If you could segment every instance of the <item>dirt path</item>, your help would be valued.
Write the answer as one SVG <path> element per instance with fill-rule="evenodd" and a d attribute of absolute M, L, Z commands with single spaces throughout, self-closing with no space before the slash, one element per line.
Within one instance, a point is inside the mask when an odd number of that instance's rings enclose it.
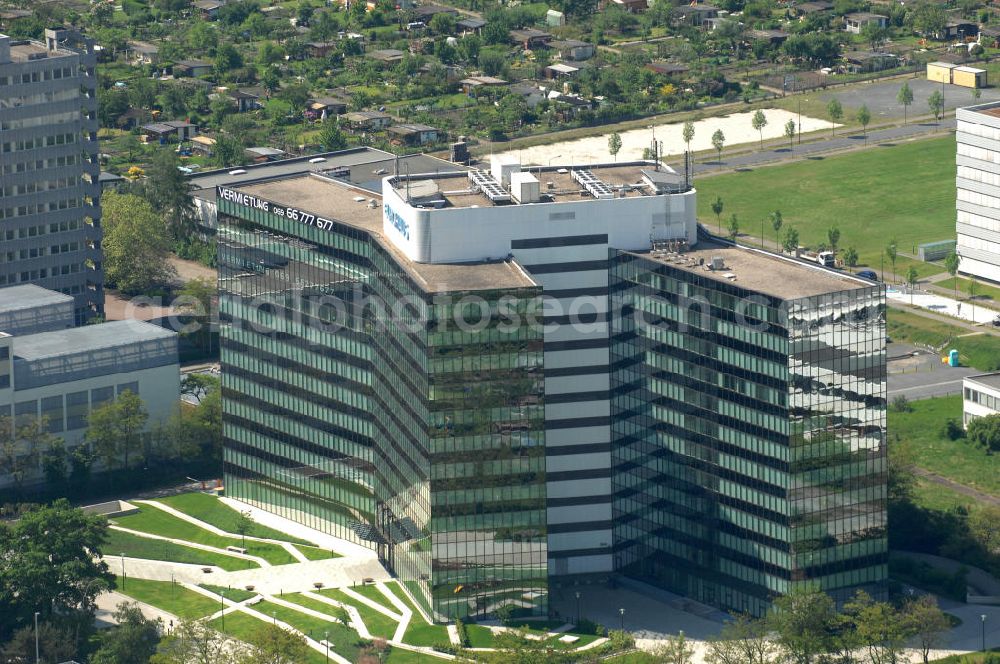
<path fill-rule="evenodd" d="M 994 496 L 969 487 L 942 476 L 919 467 L 914 467 L 914 474 L 936 484 L 943 486 L 963 495 L 972 498 L 978 502 L 993 506 L 1000 507 L 1000 498 Z"/>
<path fill-rule="evenodd" d="M 214 281 L 217 277 L 217 273 L 215 269 L 207 267 L 200 263 L 194 261 L 182 259 L 175 256 L 170 256 L 168 260 L 172 266 L 176 269 L 181 282 L 187 282 L 197 278 L 206 278 Z"/>

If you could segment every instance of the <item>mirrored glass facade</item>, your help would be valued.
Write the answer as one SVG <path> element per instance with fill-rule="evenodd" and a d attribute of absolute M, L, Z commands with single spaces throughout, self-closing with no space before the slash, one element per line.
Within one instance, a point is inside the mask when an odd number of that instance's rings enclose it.
<path fill-rule="evenodd" d="M 631 253 L 612 251 L 610 292 L 614 311 L 611 342 L 614 509 L 616 568 L 705 603 L 735 611 L 763 614 L 775 594 L 788 592 L 795 584 L 810 584 L 833 593 L 868 584 L 876 594 L 887 576 L 884 296 L 881 286 L 858 286 L 821 295 L 787 300 L 741 288 L 737 283 Z"/>
<path fill-rule="evenodd" d="M 541 332 L 528 315 L 537 307 L 540 288 L 477 290 L 475 304 L 462 304 L 469 292 L 428 293 L 380 240 L 365 230 L 335 220 L 322 229 L 220 197 L 218 241 L 226 488 L 228 495 L 343 538 L 372 547 L 422 606 L 440 620 L 489 613 L 505 602 L 535 615 L 547 613 L 544 445 Z"/>

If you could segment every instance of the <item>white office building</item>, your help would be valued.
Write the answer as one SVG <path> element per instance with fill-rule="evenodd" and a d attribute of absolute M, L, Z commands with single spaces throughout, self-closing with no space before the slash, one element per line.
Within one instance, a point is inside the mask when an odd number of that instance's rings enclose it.
<path fill-rule="evenodd" d="M 992 102 L 958 110 L 956 139 L 957 187 L 957 243 L 956 252 L 961 257 L 960 272 L 967 275 L 1000 283 L 1000 102 Z"/>
<path fill-rule="evenodd" d="M 971 420 L 976 418 L 1000 413 L 1000 372 L 994 372 L 985 374 L 970 376 L 963 379 L 963 426 L 967 428 Z"/>

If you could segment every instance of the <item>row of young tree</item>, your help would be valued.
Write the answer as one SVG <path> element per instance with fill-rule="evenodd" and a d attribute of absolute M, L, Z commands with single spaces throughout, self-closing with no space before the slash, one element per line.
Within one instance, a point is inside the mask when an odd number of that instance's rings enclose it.
<path fill-rule="evenodd" d="M 182 406 L 167 421 L 150 423 L 148 410 L 140 397 L 126 389 L 114 399 L 93 409 L 88 416 L 82 444 L 68 448 L 63 439 L 50 432 L 48 417 L 0 417 L 0 471 L 12 478 L 14 492 L 20 496 L 27 481 L 41 471 L 51 492 L 61 491 L 75 495 L 88 489 L 95 464 L 99 463 L 103 470 L 125 472 L 134 467 L 147 467 L 172 459 L 196 460 L 214 467 L 221 463 L 221 396 L 217 378 L 203 373 L 184 378 L 181 391 L 199 398 L 198 406 Z"/>

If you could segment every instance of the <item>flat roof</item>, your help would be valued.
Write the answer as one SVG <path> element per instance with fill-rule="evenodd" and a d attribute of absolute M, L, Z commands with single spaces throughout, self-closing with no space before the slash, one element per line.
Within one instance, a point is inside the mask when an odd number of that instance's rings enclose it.
<path fill-rule="evenodd" d="M 240 191 L 280 204 L 290 205 L 363 230 L 372 236 L 429 292 L 440 292 L 535 287 L 537 283 L 513 261 L 486 261 L 446 264 L 417 263 L 410 260 L 382 235 L 383 223 L 381 196 L 348 184 L 315 175 L 308 174 L 239 187 Z M 374 197 L 378 205 L 372 209 L 367 202 Z M 354 200 L 363 196 L 363 201 Z"/>
<path fill-rule="evenodd" d="M 976 375 L 965 377 L 964 380 L 977 383 L 990 388 L 1000 390 L 1000 372 L 989 373 Z"/>
<path fill-rule="evenodd" d="M 588 171 L 616 198 L 630 198 L 653 195 L 653 191 L 643 182 L 643 170 L 654 171 L 656 164 L 650 161 L 607 164 L 532 166 L 523 166 L 521 172 L 529 172 L 540 181 L 540 203 L 593 200 L 594 198 L 574 176 L 573 171 Z M 448 207 L 493 206 L 497 204 L 471 182 L 465 168 L 455 165 L 449 173 L 435 174 L 419 174 L 411 169 L 409 179 L 401 172 L 391 183 L 398 192 L 405 192 L 407 180 L 412 184 L 416 180 L 433 182 Z M 490 164 L 478 164 L 479 168 L 489 174 Z M 672 170 L 664 166 L 660 172 L 674 174 Z M 504 161 L 516 163 L 516 157 Z M 501 201 L 501 204 L 515 204 L 508 201 Z"/>
<path fill-rule="evenodd" d="M 0 289 L 0 312 L 6 312 L 33 309 L 43 306 L 65 303 L 74 303 L 74 298 L 70 296 L 32 284 L 12 286 Z"/>
<path fill-rule="evenodd" d="M 855 289 L 872 288 L 875 284 L 847 273 L 836 271 L 762 250 L 733 245 L 721 240 L 701 241 L 690 250 L 679 254 L 674 254 L 646 251 L 627 252 L 717 281 L 730 283 L 737 287 L 785 300 L 791 300 Z M 724 260 L 724 269 L 713 271 L 708 267 L 716 256 Z"/>
<path fill-rule="evenodd" d="M 12 62 L 24 62 L 39 59 L 63 57 L 78 55 L 74 51 L 60 47 L 54 50 L 50 51 L 44 43 L 32 40 L 14 40 L 12 39 L 10 43 L 10 56 Z"/>
<path fill-rule="evenodd" d="M 176 332 L 146 322 L 131 319 L 21 336 L 14 339 L 14 356 L 24 360 L 35 360 L 76 354 L 127 345 L 140 342 L 172 338 L 177 336 Z"/>
<path fill-rule="evenodd" d="M 238 169 L 229 168 L 205 171 L 189 176 L 188 180 L 193 189 L 200 190 L 197 197 L 214 201 L 216 187 L 221 185 L 234 187 L 264 180 L 305 174 L 311 172 L 321 172 L 339 168 L 348 168 L 351 172 L 350 182 L 363 186 L 370 187 L 373 180 L 376 184 L 372 191 L 381 192 L 380 178 L 384 175 L 372 172 L 384 169 L 386 173 L 391 173 L 397 157 L 393 153 L 369 147 L 313 154 L 260 164 L 243 166 Z M 411 172 L 436 172 L 461 168 L 449 162 L 427 155 L 399 156 L 401 173 L 405 163 Z M 246 173 L 231 175 L 232 170 L 242 170 Z M 309 160 L 323 158 L 321 162 L 313 163 Z"/>

